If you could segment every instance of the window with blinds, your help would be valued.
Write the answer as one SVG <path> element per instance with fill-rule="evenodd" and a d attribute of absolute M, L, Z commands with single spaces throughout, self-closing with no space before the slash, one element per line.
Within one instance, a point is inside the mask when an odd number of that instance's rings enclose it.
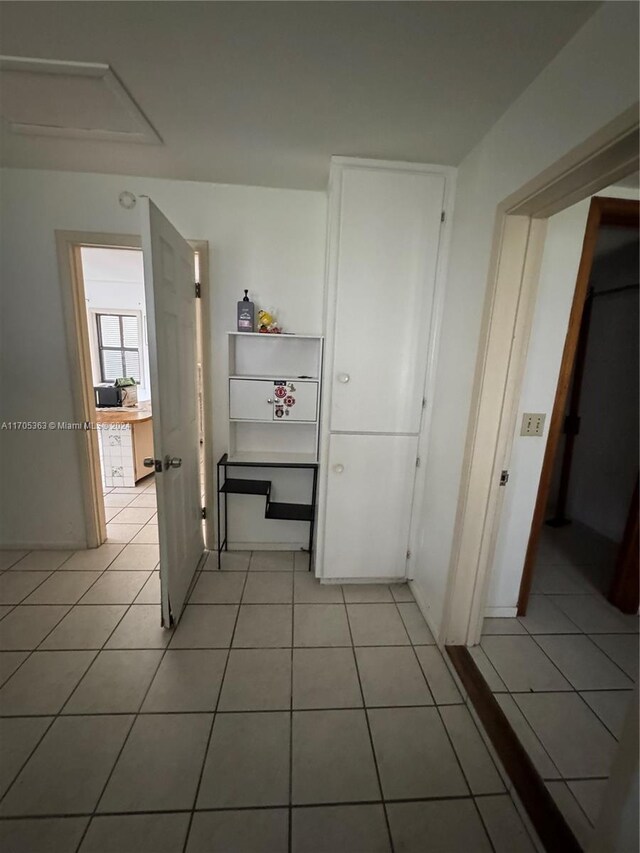
<path fill-rule="evenodd" d="M 97 313 L 96 317 L 101 376 L 103 382 L 112 382 L 121 377 L 133 377 L 139 384 L 141 381 L 141 368 L 140 339 L 138 318 L 134 315 Z"/>

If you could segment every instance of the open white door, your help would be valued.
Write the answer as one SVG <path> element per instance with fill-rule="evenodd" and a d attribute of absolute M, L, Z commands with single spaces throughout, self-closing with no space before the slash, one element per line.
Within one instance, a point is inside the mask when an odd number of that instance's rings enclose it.
<path fill-rule="evenodd" d="M 199 471 L 199 446 L 197 410 L 196 323 L 194 253 L 186 241 L 148 198 L 141 198 L 141 224 L 149 350 L 154 447 L 158 507 L 162 624 L 167 627 L 179 620 L 192 579 L 204 552 Z"/>

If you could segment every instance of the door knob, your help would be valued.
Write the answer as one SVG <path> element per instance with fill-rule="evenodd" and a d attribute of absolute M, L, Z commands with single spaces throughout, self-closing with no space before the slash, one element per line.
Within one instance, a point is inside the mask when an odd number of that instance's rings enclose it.
<path fill-rule="evenodd" d="M 345 373 L 339 373 L 337 377 L 339 382 L 343 384 L 347 384 L 350 380 L 350 378 L 349 374 Z"/>
<path fill-rule="evenodd" d="M 182 459 L 179 457 L 171 457 L 167 455 L 164 460 L 165 464 L 165 469 L 172 468 L 180 468 L 182 464 Z"/>
<path fill-rule="evenodd" d="M 333 468 L 334 472 L 339 474 L 343 472 L 344 470 L 344 465 L 340 464 L 337 464 L 333 466 Z"/>
<path fill-rule="evenodd" d="M 144 467 L 150 468 L 154 468 L 155 466 L 155 462 L 154 458 L 153 458 L 148 457 L 144 458 L 143 463 Z"/>
<path fill-rule="evenodd" d="M 265 401 L 269 404 L 273 404 L 273 402 L 274 402 L 272 398 L 267 398 L 267 401 Z"/>

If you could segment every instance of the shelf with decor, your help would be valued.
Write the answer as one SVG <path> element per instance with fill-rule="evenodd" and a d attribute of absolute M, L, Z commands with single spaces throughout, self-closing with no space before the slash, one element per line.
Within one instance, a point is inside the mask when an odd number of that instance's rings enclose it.
<path fill-rule="evenodd" d="M 228 456 L 231 461 L 244 458 L 248 452 L 257 460 L 263 454 L 312 458 L 317 462 L 322 369 L 323 341 L 322 336 L 232 332 L 228 333 L 228 401 L 229 429 Z"/>
<path fill-rule="evenodd" d="M 315 525 L 323 345 L 322 336 L 231 332 L 228 336 L 228 450 L 217 463 L 218 500 L 218 537 L 219 567 L 222 550 L 228 549 L 228 527 L 229 495 L 265 498 L 264 518 L 309 523 L 308 551 L 311 555 Z M 297 469 L 310 472 L 311 498 L 305 502 L 285 500 L 277 493 L 284 489 L 275 469 Z M 260 479 L 251 479 L 250 468 L 263 469 Z"/>

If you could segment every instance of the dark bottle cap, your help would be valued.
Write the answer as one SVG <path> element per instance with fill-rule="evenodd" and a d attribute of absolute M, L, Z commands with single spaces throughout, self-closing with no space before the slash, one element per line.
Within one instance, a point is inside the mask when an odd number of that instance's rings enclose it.
<path fill-rule="evenodd" d="M 245 289 L 244 291 L 245 295 L 242 301 L 246 301 L 248 302 L 250 301 L 248 295 L 248 289 Z"/>

